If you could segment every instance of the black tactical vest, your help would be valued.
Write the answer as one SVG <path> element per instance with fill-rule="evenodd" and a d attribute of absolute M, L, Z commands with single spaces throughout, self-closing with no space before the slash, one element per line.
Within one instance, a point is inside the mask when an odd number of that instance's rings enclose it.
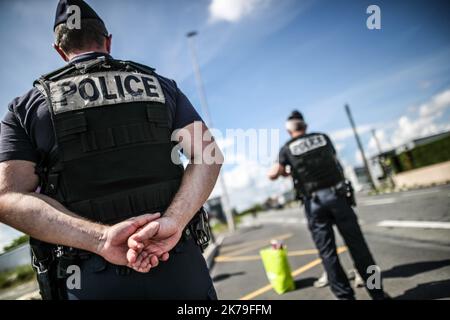
<path fill-rule="evenodd" d="M 173 146 L 169 124 L 169 111 L 166 105 L 164 93 L 156 76 L 151 68 L 132 62 L 102 57 L 78 64 L 72 64 L 40 78 L 34 84 L 47 98 L 54 128 L 56 146 L 43 169 L 43 193 L 55 198 L 73 212 L 94 221 L 105 223 L 114 223 L 143 213 L 162 212 L 168 207 L 179 187 L 184 170 L 180 164 L 175 164 L 171 157 L 178 157 L 178 152 L 172 152 Z"/>
<path fill-rule="evenodd" d="M 311 133 L 291 140 L 286 144 L 289 160 L 292 166 L 292 177 L 297 181 L 296 186 L 306 197 L 317 190 L 334 186 L 344 180 L 342 169 L 337 160 L 330 140 L 324 134 L 316 133 Z"/>

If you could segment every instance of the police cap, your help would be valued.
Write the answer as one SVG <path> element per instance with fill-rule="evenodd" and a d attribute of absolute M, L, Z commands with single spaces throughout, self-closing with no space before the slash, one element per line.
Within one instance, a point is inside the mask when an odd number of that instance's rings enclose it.
<path fill-rule="evenodd" d="M 297 120 L 304 121 L 304 119 L 302 113 L 297 110 L 294 110 L 290 115 L 287 120 L 289 121 L 290 120 Z"/>
<path fill-rule="evenodd" d="M 103 20 L 97 14 L 87 3 L 82 0 L 60 0 L 57 6 L 54 25 L 54 30 L 60 24 L 67 23 L 68 17 L 74 14 L 74 11 L 68 9 L 72 6 L 78 6 L 80 14 L 80 19 L 95 19 L 100 21 L 104 24 Z"/>

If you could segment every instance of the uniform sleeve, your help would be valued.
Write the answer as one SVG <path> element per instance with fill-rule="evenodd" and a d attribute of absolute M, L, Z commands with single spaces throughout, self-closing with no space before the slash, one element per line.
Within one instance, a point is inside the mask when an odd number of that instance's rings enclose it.
<path fill-rule="evenodd" d="M 6 114 L 0 124 L 0 162 L 11 160 L 23 160 L 37 162 L 38 157 L 29 137 L 26 132 L 21 123 L 13 111 L 13 101 L 10 105 Z"/>
<path fill-rule="evenodd" d="M 332 141 L 331 140 L 328 136 L 329 135 L 325 135 L 324 133 L 325 139 L 326 137 L 327 142 L 330 146 L 334 155 L 336 155 L 336 151 Z"/>
<path fill-rule="evenodd" d="M 189 100 L 177 86 L 176 97 L 176 102 L 175 113 L 173 123 L 173 130 L 180 129 L 196 121 L 203 121 L 198 113 Z"/>
<path fill-rule="evenodd" d="M 291 165 L 290 164 L 287 153 L 287 147 L 285 146 L 280 150 L 279 155 L 278 163 L 282 165 L 285 166 Z"/>

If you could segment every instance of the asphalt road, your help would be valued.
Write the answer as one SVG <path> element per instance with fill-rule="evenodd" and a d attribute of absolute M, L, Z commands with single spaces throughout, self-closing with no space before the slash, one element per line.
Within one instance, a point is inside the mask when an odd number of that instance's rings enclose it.
<path fill-rule="evenodd" d="M 358 196 L 358 213 L 359 219 L 375 258 L 383 273 L 385 289 L 395 299 L 450 299 L 450 186 L 445 186 L 414 191 L 378 196 Z M 246 217 L 237 233 L 226 237 L 219 251 L 211 271 L 220 299 L 291 299 L 295 300 L 320 299 L 334 299 L 328 287 L 320 289 L 313 288 L 313 283 L 321 274 L 322 268 L 306 225 L 302 208 L 294 208 L 258 214 L 258 218 Z M 259 250 L 267 246 L 272 238 L 283 239 L 288 247 L 290 264 L 296 280 L 296 290 L 282 295 L 276 294 L 269 285 L 259 255 Z M 0 299 L 30 299 L 30 292 L 36 295 L 36 283 L 29 283 L 0 293 Z M 345 269 L 352 269 L 352 262 L 344 246 L 338 235 L 338 244 L 342 251 L 340 257 Z M 365 290 L 360 288 L 355 290 L 358 299 L 370 299 Z M 409 221 L 409 227 L 405 227 L 404 223 Z"/>
<path fill-rule="evenodd" d="M 432 188 L 377 196 L 358 196 L 358 216 L 370 247 L 377 263 L 381 267 L 386 291 L 395 299 L 450 299 L 450 185 Z M 212 269 L 212 274 L 220 299 L 335 299 L 328 287 L 318 289 L 313 287 L 313 283 L 321 274 L 322 268 L 305 222 L 302 209 L 293 208 L 259 214 L 257 218 L 248 217 L 238 232 L 225 238 Z M 267 246 L 272 238 L 284 239 L 289 251 L 289 260 L 296 284 L 296 290 L 282 295 L 276 294 L 269 285 L 258 251 Z M 342 251 L 340 258 L 346 270 L 352 269 L 352 262 L 343 242 L 338 235 L 338 243 Z M 355 290 L 357 299 L 370 299 L 363 287 Z"/>

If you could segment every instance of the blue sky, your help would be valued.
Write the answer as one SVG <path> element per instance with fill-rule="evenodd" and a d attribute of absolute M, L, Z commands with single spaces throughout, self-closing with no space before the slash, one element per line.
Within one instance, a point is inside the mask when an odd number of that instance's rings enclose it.
<path fill-rule="evenodd" d="M 89 2 L 105 20 L 113 38 L 113 56 L 120 58 L 133 59 L 153 66 L 162 74 L 175 79 L 194 104 L 200 110 L 185 33 L 193 29 L 198 30 L 197 48 L 210 106 L 215 126 L 222 130 L 226 128 L 280 128 L 289 110 L 297 108 L 303 112 L 312 130 L 331 132 L 349 127 L 342 106 L 349 102 L 358 124 L 388 124 L 405 115 L 414 118 L 412 109 L 450 86 L 450 52 L 448 6 L 444 1 L 377 1 L 382 13 L 382 30 L 368 30 L 365 23 L 367 16 L 365 9 L 374 1 L 229 0 L 229 6 L 247 2 L 250 8 L 234 21 L 225 20 L 227 16 L 212 18 L 210 0 L 184 1 L 145 1 L 91 0 Z M 4 44 L 0 58 L 4 63 L 0 77 L 0 112 L 4 112 L 9 101 L 27 90 L 37 76 L 63 64 L 51 49 L 53 14 L 57 1 L 17 1 L 0 3 L 0 38 Z M 355 163 L 352 147 L 340 150 L 349 163 Z M 448 111 L 442 120 L 448 122 Z"/>
<path fill-rule="evenodd" d="M 92 0 L 87 2 L 101 15 L 113 37 L 113 57 L 131 59 L 155 67 L 160 74 L 174 79 L 196 107 L 200 110 L 185 33 L 194 29 L 200 31 L 196 44 L 209 103 L 215 126 L 222 131 L 228 128 L 283 128 L 285 117 L 292 109 L 297 108 L 303 112 L 311 130 L 330 132 L 346 165 L 359 164 L 355 143 L 350 133 L 343 106 L 349 102 L 369 154 L 376 152 L 369 130 L 376 127 L 384 149 L 395 146 L 415 137 L 449 129 L 450 83 L 450 22 L 448 1 L 383 1 L 242 0 L 234 0 L 148 1 Z M 53 16 L 57 1 L 51 0 L 0 2 L 0 30 L 2 71 L 0 75 L 0 114 L 4 113 L 10 100 L 27 91 L 36 77 L 64 64 L 51 48 Z M 231 188 L 268 187 L 263 177 L 264 167 L 255 168 L 251 163 L 245 162 L 240 165 L 226 166 L 226 178 L 230 180 Z M 368 30 L 366 26 L 366 8 L 371 4 L 377 4 L 381 9 L 381 30 Z M 246 205 L 251 201 L 252 194 L 244 195 Z M 281 140 L 285 140 L 288 136 L 282 131 Z"/>

